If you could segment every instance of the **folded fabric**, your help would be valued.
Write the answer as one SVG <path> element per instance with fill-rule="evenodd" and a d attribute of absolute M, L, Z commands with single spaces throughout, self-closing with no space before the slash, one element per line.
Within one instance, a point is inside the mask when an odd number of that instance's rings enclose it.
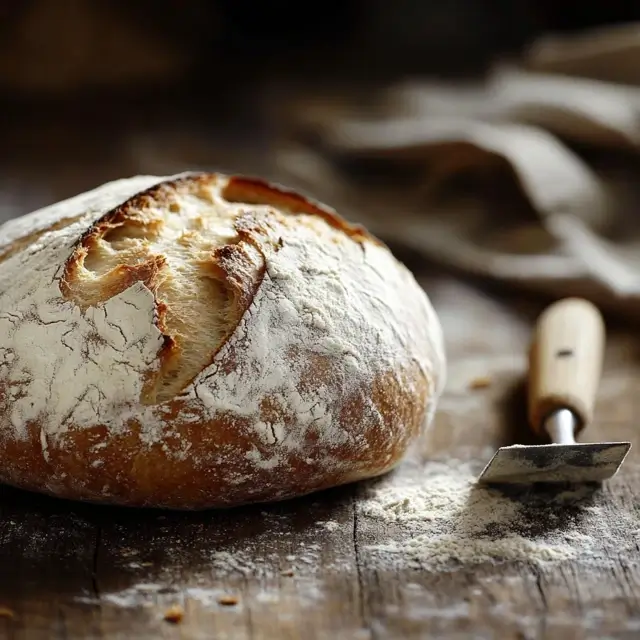
<path fill-rule="evenodd" d="M 404 244 L 449 267 L 556 295 L 583 295 L 612 310 L 634 316 L 640 307 L 640 155 L 640 87 L 606 81 L 606 63 L 615 48 L 617 59 L 627 59 L 628 80 L 640 81 L 632 72 L 640 67 L 640 26 L 611 29 L 609 42 L 601 30 L 590 40 L 587 34 L 564 44 L 548 39 L 535 45 L 520 63 L 500 64 L 483 80 L 465 84 L 419 81 L 397 85 L 363 96 L 307 96 L 292 103 L 278 156 L 282 179 L 307 189 L 388 240 Z M 563 75 L 567 69 L 580 71 L 576 76 Z M 594 79 L 588 78 L 590 63 L 594 69 Z"/>

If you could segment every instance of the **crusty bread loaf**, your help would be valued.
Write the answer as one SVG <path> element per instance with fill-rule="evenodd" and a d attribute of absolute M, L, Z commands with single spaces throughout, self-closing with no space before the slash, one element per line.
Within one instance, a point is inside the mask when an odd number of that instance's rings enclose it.
<path fill-rule="evenodd" d="M 216 174 L 183 174 L 169 177 L 143 176 L 115 182 L 0 226 L 0 481 L 63 497 L 118 504 L 178 508 L 203 508 L 282 499 L 381 474 L 394 466 L 431 417 L 445 377 L 441 328 L 427 296 L 385 246 L 362 229 L 347 224 L 331 211 L 292 192 L 257 180 Z"/>

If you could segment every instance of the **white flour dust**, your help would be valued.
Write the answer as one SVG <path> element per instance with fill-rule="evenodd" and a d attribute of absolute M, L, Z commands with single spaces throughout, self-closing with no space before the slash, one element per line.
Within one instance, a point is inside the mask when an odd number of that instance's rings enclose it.
<path fill-rule="evenodd" d="M 208 607 L 223 607 L 227 611 L 240 611 L 250 602 L 252 607 L 279 604 L 286 610 L 287 602 L 295 602 L 295 606 L 312 606 L 327 596 L 326 580 L 328 575 L 353 575 L 357 570 L 353 556 L 352 541 L 353 521 L 348 519 L 344 522 L 311 518 L 310 526 L 301 531 L 290 516 L 266 509 L 259 514 L 265 529 L 250 537 L 231 537 L 223 543 L 216 537 L 209 543 L 192 550 L 190 536 L 207 536 L 200 528 L 194 528 L 189 537 L 173 535 L 171 526 L 160 526 L 158 535 L 144 547 L 121 547 L 115 558 L 123 573 L 130 577 L 130 585 L 114 592 L 101 588 L 100 603 L 132 609 L 140 606 L 162 608 L 178 603 L 186 607 L 189 601 Z M 329 554 L 322 538 L 334 532 L 336 539 Z M 228 596 L 237 597 L 238 601 L 230 608 L 219 600 Z M 319 502 L 306 505 L 310 511 L 320 508 L 324 516 L 328 512 Z M 95 603 L 95 598 L 80 598 L 80 600 Z M 184 565 L 191 567 L 185 580 Z M 348 538 L 347 543 L 340 543 L 343 536 Z"/>
<path fill-rule="evenodd" d="M 458 461 L 406 465 L 394 475 L 367 489 L 358 509 L 359 527 L 365 532 L 386 528 L 384 539 L 366 547 L 367 565 L 417 568 L 436 571 L 468 565 L 514 561 L 539 564 L 572 560 L 587 564 L 606 564 L 626 546 L 635 545 L 640 539 L 638 517 L 627 510 L 616 515 L 615 522 L 605 511 L 603 494 L 586 485 L 572 490 L 550 489 L 546 491 L 510 488 L 508 493 L 479 486 L 474 482 L 483 465 Z M 634 531 L 635 540 L 629 538 L 628 531 Z"/>
<path fill-rule="evenodd" d="M 122 549 L 122 561 L 131 573 L 131 586 L 115 593 L 102 592 L 101 601 L 117 606 L 136 607 L 142 602 L 152 606 L 190 599 L 204 606 L 220 606 L 220 596 L 242 594 L 237 611 L 248 603 L 283 603 L 290 599 L 310 605 L 325 597 L 327 574 L 351 576 L 359 572 L 410 570 L 435 573 L 517 563 L 546 569 L 569 561 L 575 569 L 615 571 L 622 557 L 631 563 L 640 545 L 640 518 L 635 509 L 607 485 L 600 489 L 587 485 L 544 489 L 516 488 L 502 491 L 475 484 L 483 461 L 446 460 L 422 463 L 407 461 L 394 473 L 359 487 L 355 522 L 346 516 L 344 500 L 334 518 L 323 502 L 300 504 L 301 509 L 321 509 L 317 519 L 311 517 L 307 528 L 299 529 L 290 513 L 277 513 L 266 507 L 261 513 L 264 528 L 253 537 L 228 540 L 223 546 L 202 547 L 195 558 L 183 538 L 159 535 L 150 549 L 172 560 L 166 564 L 148 562 L 149 549 Z M 186 562 L 198 567 L 185 584 L 177 577 L 176 569 Z M 357 561 L 353 554 L 353 535 L 359 540 Z M 635 474 L 633 467 L 628 467 L 624 475 Z"/>

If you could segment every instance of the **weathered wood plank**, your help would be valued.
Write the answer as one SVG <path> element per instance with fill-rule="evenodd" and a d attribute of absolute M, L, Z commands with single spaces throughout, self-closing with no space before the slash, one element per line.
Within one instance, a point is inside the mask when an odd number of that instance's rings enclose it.
<path fill-rule="evenodd" d="M 179 627 L 185 637 L 249 639 L 274 638 L 298 638 L 302 628 L 308 638 L 327 638 L 346 632 L 355 637 L 364 624 L 358 605 L 359 596 L 354 554 L 352 489 L 348 488 L 305 499 L 275 505 L 199 514 L 166 514 L 115 511 L 112 521 L 103 526 L 97 564 L 97 572 L 102 630 L 106 638 L 123 627 L 123 616 L 129 628 L 144 637 L 173 637 L 163 614 L 172 605 L 179 604 L 185 612 Z"/>
<path fill-rule="evenodd" d="M 68 638 L 84 634 L 88 637 L 95 633 L 98 621 L 93 608 L 80 605 L 76 598 L 91 596 L 94 588 L 93 572 L 97 527 L 93 520 L 82 516 L 83 506 L 76 511 L 75 505 L 5 488 L 0 488 L 0 605 L 13 613 L 0 616 L 0 635 L 15 638 Z"/>
<path fill-rule="evenodd" d="M 14 638 L 130 637 L 173 638 L 178 633 L 188 638 L 299 638 L 301 628 L 309 638 L 329 638 L 346 631 L 357 639 L 364 625 L 359 606 L 359 589 L 354 553 L 352 488 L 344 488 L 311 498 L 263 507 L 240 509 L 222 513 L 176 514 L 79 506 L 71 512 L 67 503 L 8 489 L 3 491 L 0 525 L 0 606 L 8 607 L 16 617 L 0 619 L 1 631 Z M 184 609 L 183 620 L 176 626 L 164 620 L 166 610 L 176 604 Z"/>

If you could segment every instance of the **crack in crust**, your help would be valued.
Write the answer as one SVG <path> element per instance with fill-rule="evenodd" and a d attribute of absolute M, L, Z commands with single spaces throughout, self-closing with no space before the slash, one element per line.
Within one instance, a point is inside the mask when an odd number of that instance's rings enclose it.
<path fill-rule="evenodd" d="M 230 178 L 222 192 L 223 197 L 229 202 L 260 205 L 270 205 L 293 214 L 305 214 L 320 217 L 331 226 L 359 242 L 367 241 L 383 247 L 383 243 L 379 239 L 372 235 L 362 226 L 348 223 L 333 210 L 298 193 L 280 186 L 271 184 L 263 180 L 247 177 L 235 176 Z"/>
<path fill-rule="evenodd" d="M 101 304 L 139 282 L 152 292 L 155 302 L 155 323 L 163 335 L 163 345 L 158 354 L 159 368 L 148 376 L 142 400 L 148 404 L 165 402 L 176 396 L 207 367 L 235 329 L 251 303 L 265 273 L 264 242 L 277 252 L 284 242 L 277 229 L 280 216 L 303 214 L 319 217 L 358 242 L 379 242 L 360 227 L 347 224 L 332 211 L 295 193 L 254 178 L 238 177 L 226 178 L 216 174 L 200 173 L 186 175 L 156 185 L 134 196 L 96 221 L 84 234 L 64 266 L 60 286 L 61 294 L 84 310 Z"/>

